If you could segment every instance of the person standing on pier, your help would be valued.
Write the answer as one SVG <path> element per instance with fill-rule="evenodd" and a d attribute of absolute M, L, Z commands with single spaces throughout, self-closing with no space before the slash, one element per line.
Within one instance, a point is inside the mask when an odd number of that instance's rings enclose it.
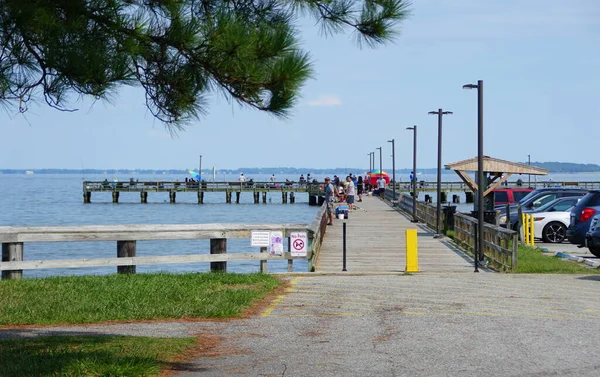
<path fill-rule="evenodd" d="M 356 188 L 357 189 L 358 201 L 358 202 L 362 202 L 362 195 L 364 191 L 364 184 L 363 177 L 359 175 Z"/>
<path fill-rule="evenodd" d="M 354 205 L 355 191 L 355 185 L 351 175 L 349 175 L 346 179 L 348 183 L 347 187 L 346 188 L 346 203 L 347 203 L 349 208 L 347 208 L 351 211 L 355 209 Z"/>
<path fill-rule="evenodd" d="M 325 200 L 327 207 L 328 221 L 327 225 L 333 225 L 333 206 L 334 192 L 334 188 L 330 181 L 330 177 L 325 177 Z"/>
<path fill-rule="evenodd" d="M 385 198 L 385 180 L 383 177 L 383 175 L 380 175 L 379 179 L 377 180 L 378 190 L 378 194 L 381 200 L 384 200 Z"/>

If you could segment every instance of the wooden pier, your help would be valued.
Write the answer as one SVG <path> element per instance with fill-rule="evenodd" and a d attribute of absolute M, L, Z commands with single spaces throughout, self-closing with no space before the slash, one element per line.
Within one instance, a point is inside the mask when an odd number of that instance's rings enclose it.
<path fill-rule="evenodd" d="M 254 203 L 259 205 L 262 196 L 262 203 L 267 203 L 267 193 L 277 193 L 281 195 L 282 203 L 295 203 L 297 193 L 309 193 L 309 204 L 314 205 L 319 204 L 318 196 L 323 194 L 323 183 L 307 183 L 303 184 L 284 182 L 254 182 L 250 183 L 230 182 L 202 182 L 144 181 L 115 182 L 105 181 L 83 181 L 83 203 L 91 203 L 92 192 L 100 192 L 111 193 L 113 203 L 119 203 L 120 193 L 139 193 L 141 203 L 147 203 L 149 193 L 169 193 L 169 203 L 176 203 L 177 193 L 193 193 L 197 194 L 198 203 L 203 205 L 205 193 L 214 192 L 221 192 L 225 194 L 225 203 L 232 203 L 234 193 L 236 204 L 240 202 L 241 193 L 252 193 Z"/>
<path fill-rule="evenodd" d="M 399 273 L 405 271 L 406 264 L 405 241 L 405 229 L 416 229 L 418 236 L 418 263 L 420 272 L 464 272 L 473 273 L 473 264 L 471 259 L 457 247 L 452 244 L 448 238 L 437 239 L 433 237 L 434 233 L 422 223 L 416 224 L 411 222 L 409 218 L 376 197 L 364 196 L 362 202 L 355 203 L 359 209 L 350 212 L 348 220 L 334 219 L 334 226 L 327 226 L 327 232 L 319 252 L 314 262 L 316 272 L 342 272 L 343 223 L 346 223 L 347 273 Z"/>
<path fill-rule="evenodd" d="M 282 203 L 296 203 L 296 193 L 308 193 L 310 205 L 320 205 L 319 196 L 323 195 L 324 182 L 316 183 L 267 182 L 242 183 L 238 182 L 208 182 L 196 183 L 174 181 L 131 181 L 127 182 L 93 181 L 83 181 L 83 203 L 92 203 L 92 192 L 111 193 L 113 203 L 118 203 L 121 193 L 139 193 L 140 203 L 147 203 L 149 193 L 159 193 L 163 192 L 169 194 L 169 203 L 176 203 L 177 193 L 195 193 L 199 204 L 204 204 L 205 193 L 220 192 L 225 194 L 225 203 L 233 203 L 233 196 L 235 193 L 235 203 L 239 203 L 242 193 L 252 194 L 254 204 L 267 203 L 267 194 L 281 194 Z M 460 181 L 455 182 L 441 182 L 441 202 L 459 203 L 463 201 L 467 203 L 473 203 L 473 193 L 466 183 Z M 562 182 L 544 181 L 542 182 L 531 182 L 532 188 L 551 187 L 582 188 L 587 190 L 600 189 L 600 182 L 584 182 L 566 181 Z M 437 182 L 419 181 L 416 188 L 418 198 L 420 193 L 425 193 L 425 201 L 431 201 L 432 196 L 428 194 L 437 192 Z M 406 192 L 411 191 L 410 182 L 397 182 L 394 187 L 393 183 L 388 186 L 387 191 Z M 501 187 L 524 187 L 511 184 Z M 464 193 L 465 198 L 461 199 L 457 193 Z M 448 194 L 453 194 L 452 198 L 448 198 Z"/>

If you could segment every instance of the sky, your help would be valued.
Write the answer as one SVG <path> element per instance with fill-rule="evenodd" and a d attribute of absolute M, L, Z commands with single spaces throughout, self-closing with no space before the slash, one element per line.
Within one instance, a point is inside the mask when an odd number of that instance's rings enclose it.
<path fill-rule="evenodd" d="M 0 107 L 0 169 L 191 169 L 197 167 L 202 156 L 202 168 L 231 169 L 248 167 L 369 168 L 370 152 L 375 152 L 377 169 L 380 146 L 384 171 L 392 167 L 391 138 L 395 145 L 396 169 L 412 167 L 413 133 L 405 128 L 418 125 L 418 168 L 435 168 L 437 164 L 437 116 L 427 114 L 440 108 L 454 113 L 443 117 L 442 165 L 477 156 L 477 90 L 462 90 L 463 85 L 483 80 L 484 155 L 516 162 L 552 161 L 600 164 L 597 146 L 600 140 L 598 117 L 600 94 L 600 2 L 596 0 L 452 0 L 413 0 L 410 18 L 399 26 L 400 34 L 394 42 L 374 49 L 358 47 L 351 33 L 331 37 L 323 36 L 313 21 L 301 20 L 303 48 L 310 51 L 316 76 L 303 87 L 300 99 L 288 119 L 281 119 L 262 112 L 230 103 L 219 94 L 210 98 L 208 113 L 174 137 L 146 110 L 143 92 L 137 88 L 122 88 L 112 103 L 85 101 L 75 104 L 79 111 L 72 113 L 61 112 L 42 106 L 34 106 L 24 115 Z"/>

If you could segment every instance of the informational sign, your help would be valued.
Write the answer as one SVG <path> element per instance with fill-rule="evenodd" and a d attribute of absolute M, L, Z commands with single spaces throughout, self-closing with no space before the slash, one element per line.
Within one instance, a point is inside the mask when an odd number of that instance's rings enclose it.
<path fill-rule="evenodd" d="M 270 234 L 269 253 L 272 255 L 283 255 L 283 233 L 280 231 L 271 231 Z"/>
<path fill-rule="evenodd" d="M 268 247 L 270 244 L 270 231 L 251 231 L 251 246 L 254 247 Z"/>
<path fill-rule="evenodd" d="M 291 256 L 299 257 L 303 257 L 307 256 L 308 244 L 308 238 L 306 232 L 290 232 L 291 252 Z"/>

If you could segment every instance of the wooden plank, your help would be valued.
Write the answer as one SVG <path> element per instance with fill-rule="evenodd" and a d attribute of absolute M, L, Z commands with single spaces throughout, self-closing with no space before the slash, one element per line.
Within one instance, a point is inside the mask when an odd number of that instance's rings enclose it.
<path fill-rule="evenodd" d="M 36 260 L 17 262 L 4 262 L 0 264 L 0 270 L 32 269 L 59 268 L 98 267 L 146 265 L 182 263 L 211 262 L 244 261 L 253 260 L 276 260 L 299 259 L 306 259 L 303 257 L 292 257 L 289 252 L 285 252 L 281 256 L 264 253 L 247 253 L 209 254 L 178 255 L 166 256 L 133 257 L 125 258 L 100 258 L 78 259 L 42 260 Z"/>
<path fill-rule="evenodd" d="M 137 224 L 130 225 L 111 225 L 30 227 L 24 227 L 6 226 L 0 227 L 0 242 L 4 243 L 25 242 L 57 242 L 80 241 L 111 241 L 140 240 L 167 240 L 178 239 L 183 240 L 221 238 L 250 238 L 252 230 L 284 231 L 284 236 L 288 237 L 290 232 L 307 231 L 307 224 Z"/>

